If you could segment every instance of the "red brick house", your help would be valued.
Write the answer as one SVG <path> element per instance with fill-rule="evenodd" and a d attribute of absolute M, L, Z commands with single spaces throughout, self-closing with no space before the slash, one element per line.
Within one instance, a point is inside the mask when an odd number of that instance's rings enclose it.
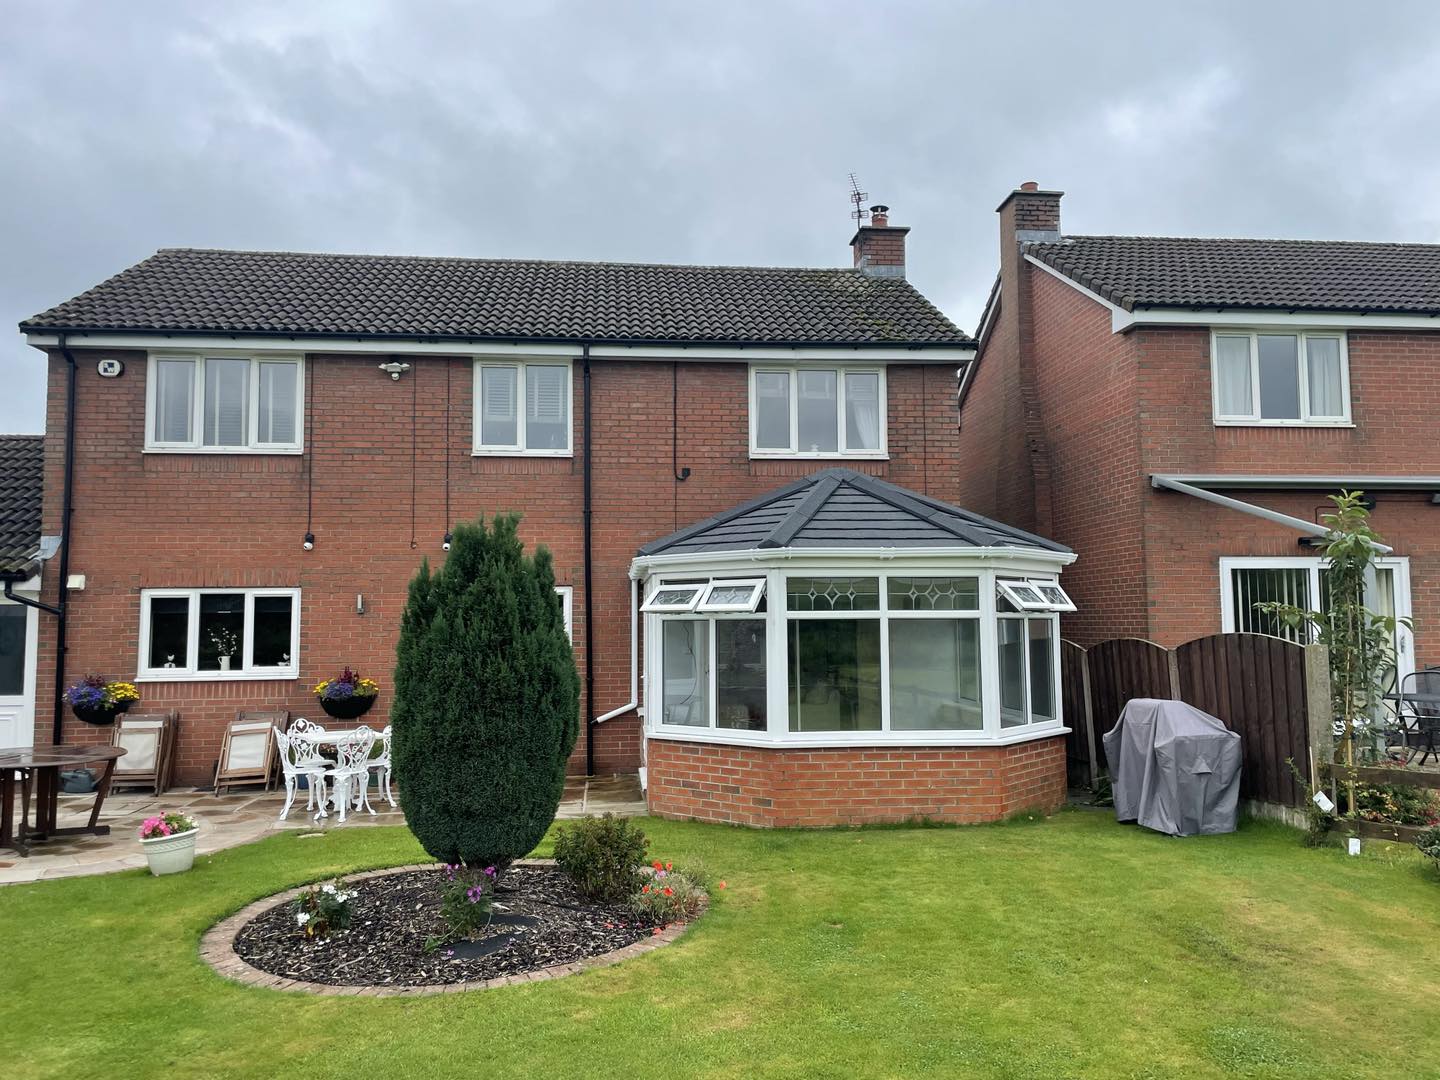
<path fill-rule="evenodd" d="M 651 759 L 685 761 L 660 811 L 732 820 L 875 820 L 925 812 L 970 820 L 1064 796 L 1059 706 L 1042 704 L 1055 603 L 1009 614 L 1007 664 L 1039 689 L 1000 716 L 994 663 L 983 665 L 987 706 L 965 713 L 950 691 L 908 687 L 938 701 L 916 734 L 891 706 L 891 667 L 878 668 L 878 628 L 891 622 L 878 550 L 938 527 L 942 545 L 922 545 L 900 566 L 966 578 L 893 603 L 940 606 L 933 624 L 900 626 L 912 673 L 925 649 L 950 649 L 947 672 L 979 695 L 977 647 L 996 646 L 996 573 L 1057 590 L 1065 549 L 945 506 L 959 494 L 953 372 L 974 356 L 974 344 L 904 279 L 905 230 L 878 214 L 854 236 L 851 269 L 706 267 L 166 250 L 21 325 L 51 366 L 43 533 L 67 538 L 45 573 L 43 597 L 54 605 L 65 580 L 64 619 L 41 619 L 39 740 L 98 738 L 58 707 L 57 688 L 89 671 L 138 680 L 147 706 L 180 711 L 179 778 L 207 783 L 225 723 L 241 708 L 282 707 L 301 715 L 317 712 L 308 688 L 348 664 L 382 681 L 382 699 L 366 721 L 380 725 L 406 585 L 423 556 L 438 561 L 453 522 L 499 511 L 520 510 L 524 538 L 552 549 L 582 676 L 585 719 L 575 772 L 633 771 Z M 764 533 L 764 559 L 687 567 L 636 552 L 695 522 L 779 499 L 793 511 L 798 483 L 824 489 L 795 521 L 810 522 L 821 502 L 895 511 L 872 551 L 807 553 L 806 575 L 862 613 L 839 628 L 810 626 L 801 696 L 823 732 L 787 726 L 784 540 Z M 856 773 L 927 776 L 909 799 L 842 798 L 832 782 L 823 802 L 781 789 L 779 764 L 828 755 Z M 715 651 L 734 619 L 770 629 L 768 688 L 739 670 L 755 658 Z M 764 761 L 766 791 L 709 800 L 695 793 L 736 788 L 727 755 Z M 653 709 L 647 688 L 672 699 Z M 986 619 L 980 638 L 964 621 Z"/>
<path fill-rule="evenodd" d="M 1120 636 L 1147 638 L 1168 646 L 1222 630 L 1282 631 L 1253 610 L 1253 602 L 1279 598 L 1314 606 L 1321 593 L 1316 522 L 1340 488 L 1361 489 L 1374 499 L 1373 524 L 1394 550 L 1381 566 L 1377 603 L 1415 620 L 1397 643 L 1402 674 L 1422 662 L 1440 663 L 1440 642 L 1431 631 L 1440 615 L 1440 446 L 1430 432 L 1440 401 L 1440 245 L 1068 235 L 1061 228 L 1061 192 L 1040 190 L 1032 182 L 1009 194 L 1000 206 L 1000 271 L 980 329 L 977 358 L 961 377 L 960 502 L 1073 547 L 1080 558 L 1066 581 L 1079 609 L 1065 618 L 1065 635 L 1083 644 Z"/>

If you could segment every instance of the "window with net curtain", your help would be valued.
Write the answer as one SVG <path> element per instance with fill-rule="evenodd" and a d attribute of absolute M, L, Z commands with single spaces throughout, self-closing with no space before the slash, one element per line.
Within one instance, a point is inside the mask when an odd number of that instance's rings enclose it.
<path fill-rule="evenodd" d="M 1213 340 L 1216 419 L 1261 422 L 1303 422 L 1334 423 L 1346 419 L 1342 337 L 1336 334 L 1289 333 L 1216 333 Z"/>

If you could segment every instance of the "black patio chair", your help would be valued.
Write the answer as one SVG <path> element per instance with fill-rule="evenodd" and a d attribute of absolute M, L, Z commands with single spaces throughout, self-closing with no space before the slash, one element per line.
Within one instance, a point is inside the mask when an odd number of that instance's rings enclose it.
<path fill-rule="evenodd" d="M 1440 761 L 1440 752 L 1435 743 L 1440 733 L 1440 668 L 1428 668 L 1407 675 L 1402 682 L 1397 712 L 1404 730 L 1396 734 L 1403 734 L 1407 765 L 1419 753 L 1421 766 L 1433 757 Z"/>

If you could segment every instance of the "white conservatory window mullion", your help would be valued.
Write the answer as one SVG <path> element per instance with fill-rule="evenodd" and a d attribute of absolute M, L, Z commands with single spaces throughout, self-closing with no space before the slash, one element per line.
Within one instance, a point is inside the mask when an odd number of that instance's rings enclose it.
<path fill-rule="evenodd" d="M 980 574 L 980 646 L 982 713 L 982 731 L 987 738 L 996 739 L 1001 734 L 997 601 L 994 571 L 982 570 Z"/>
<path fill-rule="evenodd" d="M 767 589 L 770 599 L 766 612 L 767 700 L 767 734 L 773 739 L 779 740 L 787 734 L 789 721 L 788 686 L 788 625 L 787 598 L 783 570 L 773 569 L 767 572 Z"/>

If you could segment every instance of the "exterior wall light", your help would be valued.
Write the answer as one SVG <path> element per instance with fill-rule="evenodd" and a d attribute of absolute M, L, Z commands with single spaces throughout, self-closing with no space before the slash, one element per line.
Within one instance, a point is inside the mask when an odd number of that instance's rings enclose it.
<path fill-rule="evenodd" d="M 379 364 L 379 369 L 389 374 L 393 381 L 399 381 L 401 374 L 409 370 L 411 365 L 409 363 L 392 361 Z"/>
<path fill-rule="evenodd" d="M 307 532 L 304 536 L 302 546 L 303 550 L 308 551 L 313 549 L 315 542 L 315 538 L 313 532 Z"/>
<path fill-rule="evenodd" d="M 452 537 L 452 533 L 448 530 L 444 535 L 442 545 L 442 550 L 447 552 L 451 549 Z"/>

